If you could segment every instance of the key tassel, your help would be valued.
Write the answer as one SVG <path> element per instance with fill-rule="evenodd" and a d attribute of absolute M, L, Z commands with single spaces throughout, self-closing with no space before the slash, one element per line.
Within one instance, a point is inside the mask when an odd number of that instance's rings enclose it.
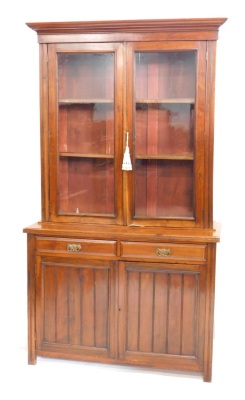
<path fill-rule="evenodd" d="M 128 143 L 128 135 L 129 135 L 127 131 L 126 136 L 126 146 L 124 154 L 122 166 L 122 170 L 123 170 L 127 171 L 132 170 L 132 165 L 130 155 Z"/>

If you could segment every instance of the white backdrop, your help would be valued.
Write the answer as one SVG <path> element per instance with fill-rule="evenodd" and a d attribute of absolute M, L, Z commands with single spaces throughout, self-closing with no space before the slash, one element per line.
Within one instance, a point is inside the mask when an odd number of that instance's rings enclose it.
<path fill-rule="evenodd" d="M 226 395 L 235 400 L 245 400 L 244 374 L 245 340 L 244 318 L 245 292 L 244 288 L 245 268 L 243 231 L 245 224 L 244 207 L 245 139 L 245 100 L 245 59 L 244 54 L 245 26 L 240 0 L 224 1 L 207 0 L 201 4 L 195 0 L 173 0 L 168 3 L 159 0 L 143 1 L 125 0 L 121 3 L 107 0 L 81 1 L 71 0 L 67 2 L 47 0 L 39 2 L 29 0 L 1 2 L 0 17 L 0 117 L 0 157 L 1 255 L 0 278 L 0 363 L 1 367 L 0 384 L 0 398 L 6 400 L 20 397 L 27 399 L 94 399 L 98 398 L 117 399 L 187 399 L 220 399 Z M 220 28 L 217 53 L 215 127 L 214 200 L 214 218 L 222 224 L 221 242 L 218 246 L 217 258 L 214 353 L 213 362 L 213 382 L 209 384 L 196 377 L 137 368 L 132 368 L 53 360 L 39 360 L 36 366 L 27 366 L 26 235 L 22 233 L 23 228 L 39 220 L 41 215 L 40 189 L 39 103 L 38 47 L 36 33 L 25 26 L 25 22 L 117 19 L 184 18 L 196 18 L 215 17 L 228 17 L 228 21 Z"/>

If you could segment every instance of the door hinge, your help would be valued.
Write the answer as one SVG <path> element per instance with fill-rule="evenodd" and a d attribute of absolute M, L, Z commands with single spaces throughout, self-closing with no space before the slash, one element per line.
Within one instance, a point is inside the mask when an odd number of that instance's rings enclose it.
<path fill-rule="evenodd" d="M 208 51 L 206 49 L 206 54 L 205 59 L 206 57 L 206 63 L 208 60 Z"/>

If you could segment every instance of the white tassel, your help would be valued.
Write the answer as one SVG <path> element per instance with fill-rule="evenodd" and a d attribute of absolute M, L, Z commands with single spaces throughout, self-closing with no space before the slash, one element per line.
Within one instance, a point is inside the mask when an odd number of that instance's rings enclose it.
<path fill-rule="evenodd" d="M 128 131 L 126 134 L 126 146 L 124 154 L 122 166 L 122 170 L 123 170 L 127 171 L 132 170 L 132 165 L 130 157 L 129 147 L 128 144 Z"/>

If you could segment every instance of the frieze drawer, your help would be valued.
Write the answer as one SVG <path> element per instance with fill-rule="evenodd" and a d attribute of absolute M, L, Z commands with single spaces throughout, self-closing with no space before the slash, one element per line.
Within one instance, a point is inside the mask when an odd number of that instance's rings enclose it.
<path fill-rule="evenodd" d="M 66 239 L 39 237 L 37 237 L 37 253 L 52 253 L 66 255 L 88 255 L 112 256 L 116 256 L 117 241 L 94 240 L 82 239 L 72 239 L 74 238 Z"/>
<path fill-rule="evenodd" d="M 185 260 L 189 260 L 193 262 L 206 262 L 206 245 L 179 244 L 167 243 L 158 243 L 136 242 L 121 242 L 121 257 L 127 259 L 133 259 L 161 261 L 165 260 L 177 262 L 182 262 Z"/>

